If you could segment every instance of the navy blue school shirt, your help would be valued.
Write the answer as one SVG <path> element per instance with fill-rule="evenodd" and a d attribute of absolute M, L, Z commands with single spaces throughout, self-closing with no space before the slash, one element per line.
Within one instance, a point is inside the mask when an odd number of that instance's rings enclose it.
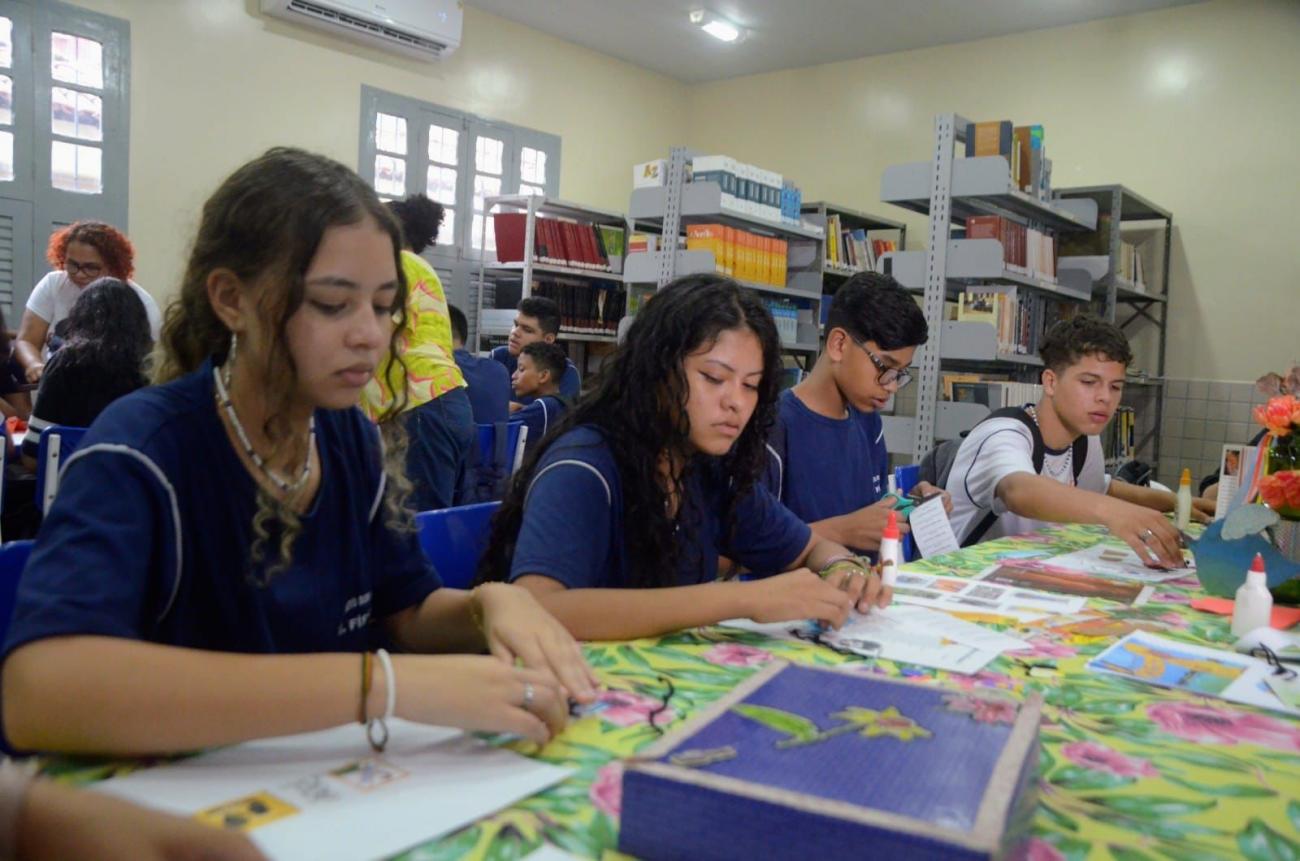
<path fill-rule="evenodd" d="M 566 367 L 559 384 L 560 396 L 573 401 L 579 395 L 581 382 L 579 373 L 572 361 L 566 358 Z M 511 355 L 506 345 L 495 347 L 491 352 L 491 357 L 504 366 L 509 376 L 513 376 L 517 366 L 517 356 Z M 519 402 L 528 403 L 532 398 L 526 398 Z"/>
<path fill-rule="evenodd" d="M 492 424 L 509 420 L 509 403 L 512 397 L 511 374 L 501 363 L 493 359 L 476 356 L 463 349 L 453 350 L 453 356 L 466 381 L 474 422 L 478 424 Z"/>
<path fill-rule="evenodd" d="M 561 398 L 551 395 L 544 395 L 534 399 L 511 416 L 511 420 L 523 422 L 527 428 L 526 449 L 531 450 L 559 419 L 566 407 L 565 403 Z"/>
<path fill-rule="evenodd" d="M 523 518 L 511 565 L 510 580 L 532 573 L 550 577 L 570 588 L 628 587 L 629 566 L 624 539 L 624 500 L 618 468 L 602 431 L 584 424 L 557 438 L 537 463 L 526 490 Z M 761 577 L 789 570 L 810 541 L 811 529 L 773 498 L 760 483 L 737 504 L 735 536 L 723 517 L 731 497 L 730 485 L 716 458 L 698 458 L 683 495 L 676 585 L 692 585 L 716 580 L 719 554 L 725 555 Z"/>
<path fill-rule="evenodd" d="M 807 524 L 845 514 L 876 503 L 886 493 L 889 464 L 881 418 L 877 412 L 862 412 L 847 404 L 847 418 L 829 418 L 813 411 L 796 396 L 792 389 L 780 394 L 778 427 L 768 438 L 769 460 L 765 483 L 784 505 Z"/>
<path fill-rule="evenodd" d="M 219 420 L 210 361 L 201 370 L 164 385 L 140 390 L 115 401 L 95 421 L 76 453 L 66 461 L 58 495 L 44 522 L 20 584 L 5 654 L 30 641 L 61 635 L 104 635 L 193 648 L 246 653 L 357 652 L 384 644 L 379 620 L 419 603 L 441 584 L 414 535 L 389 528 L 382 500 L 384 481 L 378 432 L 357 408 L 314 413 L 322 473 L 318 495 L 304 516 L 290 566 L 262 585 L 251 561 L 256 488 Z M 273 531 L 268 554 L 278 554 L 278 535 Z"/>

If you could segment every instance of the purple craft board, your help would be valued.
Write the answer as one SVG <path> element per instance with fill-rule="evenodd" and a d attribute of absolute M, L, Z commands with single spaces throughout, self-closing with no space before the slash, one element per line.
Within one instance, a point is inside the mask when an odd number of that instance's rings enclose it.
<path fill-rule="evenodd" d="M 1013 855 L 1033 811 L 1041 701 L 1036 695 L 1024 704 L 980 693 L 963 693 L 836 670 L 775 664 L 755 675 L 718 703 L 629 763 L 625 769 L 619 850 L 645 858 L 809 858 L 828 859 L 872 856 L 896 858 L 986 858 Z M 733 757 L 688 767 L 672 760 L 686 753 L 721 750 L 735 752 Z"/>

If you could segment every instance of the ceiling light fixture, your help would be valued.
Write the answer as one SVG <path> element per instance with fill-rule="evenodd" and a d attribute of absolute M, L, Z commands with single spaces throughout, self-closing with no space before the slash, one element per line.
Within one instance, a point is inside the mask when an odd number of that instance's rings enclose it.
<path fill-rule="evenodd" d="M 705 32 L 719 40 L 728 43 L 734 43 L 742 40 L 745 34 L 744 30 L 731 22 L 715 14 L 702 9 L 690 11 L 689 16 L 691 23 L 699 27 Z"/>

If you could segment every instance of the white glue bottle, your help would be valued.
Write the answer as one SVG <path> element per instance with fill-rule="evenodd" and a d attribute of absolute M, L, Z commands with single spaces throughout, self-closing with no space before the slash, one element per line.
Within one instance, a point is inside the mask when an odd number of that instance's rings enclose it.
<path fill-rule="evenodd" d="M 1183 468 L 1176 497 L 1176 514 L 1175 519 L 1177 527 L 1182 530 L 1186 530 L 1190 524 L 1192 504 L 1191 489 L 1191 473 L 1189 468 Z"/>
<path fill-rule="evenodd" d="M 1239 587 L 1236 593 L 1231 626 L 1231 631 L 1234 637 L 1241 637 L 1258 628 L 1269 626 L 1273 600 L 1266 583 L 1266 573 L 1262 555 L 1257 553 L 1243 585 Z"/>
<path fill-rule="evenodd" d="M 879 551 L 879 558 L 883 586 L 893 587 L 896 581 L 900 554 L 900 534 L 897 521 L 897 514 L 896 510 L 889 510 L 887 523 L 882 533 L 882 538 Z"/>

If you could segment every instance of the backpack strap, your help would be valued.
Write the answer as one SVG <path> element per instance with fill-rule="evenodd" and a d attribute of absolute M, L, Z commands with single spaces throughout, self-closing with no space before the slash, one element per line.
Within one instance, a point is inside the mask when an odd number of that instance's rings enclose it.
<path fill-rule="evenodd" d="M 1089 439 L 1087 435 L 1081 435 L 1075 439 L 1072 445 L 1072 466 L 1074 482 L 1077 487 L 1079 477 L 1083 470 L 1088 451 L 1088 441 Z"/>
<path fill-rule="evenodd" d="M 1029 431 L 1033 440 L 1032 461 L 1036 474 L 1041 472 L 1046 454 L 1045 445 L 1037 424 L 1032 420 L 1023 407 L 1007 407 L 992 412 L 976 425 L 998 418 L 1010 418 L 1021 422 Z M 977 544 L 997 521 L 1000 516 L 991 509 L 961 542 L 963 548 Z"/>

